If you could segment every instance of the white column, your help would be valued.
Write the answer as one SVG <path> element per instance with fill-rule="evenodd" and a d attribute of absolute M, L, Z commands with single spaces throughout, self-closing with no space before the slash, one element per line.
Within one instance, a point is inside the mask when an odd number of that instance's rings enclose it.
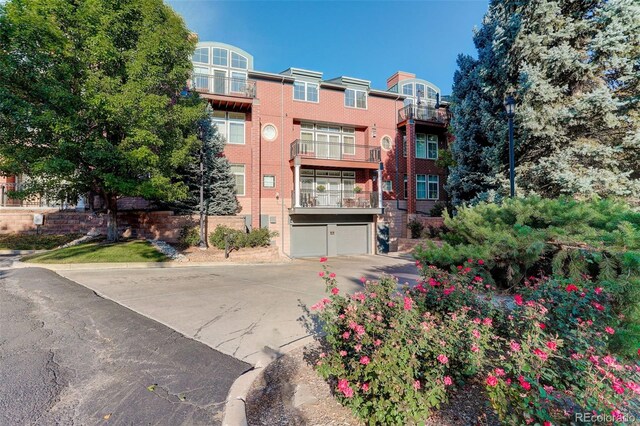
<path fill-rule="evenodd" d="M 378 182 L 378 208 L 383 208 L 383 172 L 382 174 L 383 168 L 383 163 L 380 163 L 380 166 L 379 166 L 377 178 Z"/>
<path fill-rule="evenodd" d="M 294 169 L 294 207 L 301 207 L 300 202 L 300 166 L 299 164 L 295 164 Z"/>

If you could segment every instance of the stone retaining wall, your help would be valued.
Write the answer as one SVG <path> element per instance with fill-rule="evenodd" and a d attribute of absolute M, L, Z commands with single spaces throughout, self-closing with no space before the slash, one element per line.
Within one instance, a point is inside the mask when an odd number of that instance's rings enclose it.
<path fill-rule="evenodd" d="M 90 232 L 102 234 L 106 234 L 106 215 L 84 212 L 49 210 L 19 210 L 13 211 L 6 209 L 0 211 L 0 234 L 21 233 L 36 233 L 36 227 L 33 223 L 33 217 L 35 213 L 44 214 L 44 223 L 40 228 L 40 233 L 51 234 L 63 234 L 74 233 L 85 234 Z M 198 227 L 199 223 L 199 216 L 177 215 L 170 211 L 158 211 L 154 212 L 138 211 L 118 212 L 118 227 L 120 232 L 126 236 L 155 239 L 160 239 L 170 242 L 176 242 L 181 230 L 184 226 Z M 207 216 L 207 234 L 213 231 L 217 225 L 222 224 L 235 229 L 245 229 L 245 220 L 243 216 Z"/>

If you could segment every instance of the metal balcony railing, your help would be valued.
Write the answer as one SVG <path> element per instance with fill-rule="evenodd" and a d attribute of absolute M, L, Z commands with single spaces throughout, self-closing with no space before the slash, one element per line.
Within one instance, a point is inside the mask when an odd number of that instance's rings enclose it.
<path fill-rule="evenodd" d="M 193 74 L 191 80 L 191 87 L 200 92 L 213 94 L 252 98 L 256 98 L 256 81 L 243 78 L 232 78 L 212 75 L 200 74 Z"/>
<path fill-rule="evenodd" d="M 364 209 L 379 208 L 378 192 L 363 191 L 357 192 L 353 190 L 325 190 L 321 191 L 317 189 L 313 190 L 307 189 L 302 189 L 300 193 L 300 207 L 307 208 L 359 208 Z M 292 203 L 295 207 L 295 190 L 292 193 Z"/>
<path fill-rule="evenodd" d="M 380 147 L 373 147 L 365 145 L 360 145 L 336 142 L 305 140 L 298 139 L 291 144 L 290 149 L 290 159 L 297 157 L 322 159 L 345 160 L 378 163 L 381 161 L 381 151 Z"/>
<path fill-rule="evenodd" d="M 38 195 L 34 195 L 24 199 L 17 198 L 14 193 L 22 189 L 22 183 L 11 183 L 5 182 L 0 184 L 0 207 L 60 207 L 64 204 L 57 200 L 52 200 Z"/>
<path fill-rule="evenodd" d="M 448 120 L 446 110 L 442 109 L 437 109 L 433 106 L 423 105 L 408 105 L 398 110 L 398 121 L 400 122 L 412 118 L 417 120 L 428 121 L 446 124 Z"/>

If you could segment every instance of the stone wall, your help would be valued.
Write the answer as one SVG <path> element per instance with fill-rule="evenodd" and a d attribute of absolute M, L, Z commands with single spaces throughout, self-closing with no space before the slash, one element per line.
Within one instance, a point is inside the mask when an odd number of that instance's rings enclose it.
<path fill-rule="evenodd" d="M 40 228 L 40 233 L 51 234 L 61 234 L 76 233 L 85 234 L 90 232 L 102 234 L 106 233 L 106 215 L 84 212 L 49 210 L 12 210 L 0 210 L 0 234 L 19 233 L 36 233 L 36 227 L 33 223 L 33 214 L 44 214 L 44 223 Z M 155 239 L 160 239 L 171 242 L 177 241 L 181 230 L 184 226 L 199 227 L 199 216 L 175 215 L 169 211 L 148 212 L 144 211 L 127 211 L 118 213 L 118 227 L 121 233 L 128 236 Z M 217 225 L 222 224 L 235 229 L 245 229 L 245 220 L 243 216 L 207 216 L 207 234 L 213 231 Z"/>

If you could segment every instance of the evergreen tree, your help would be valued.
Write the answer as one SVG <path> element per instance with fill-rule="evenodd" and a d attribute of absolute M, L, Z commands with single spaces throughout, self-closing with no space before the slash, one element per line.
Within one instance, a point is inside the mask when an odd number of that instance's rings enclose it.
<path fill-rule="evenodd" d="M 459 169 L 452 170 L 451 189 L 458 202 L 470 200 L 475 196 L 481 198 L 494 187 L 507 194 L 508 154 L 505 112 L 500 104 L 506 94 L 512 92 L 517 99 L 516 122 L 516 181 L 519 193 L 537 193 L 547 196 L 566 194 L 580 196 L 601 195 L 638 196 L 640 192 L 638 177 L 640 158 L 640 4 L 632 0 L 598 0 L 582 1 L 560 0 L 534 0 L 527 2 L 505 2 L 496 0 L 491 3 L 482 28 L 474 37 L 479 57 L 472 67 L 462 62 L 454 91 L 455 112 L 454 129 L 461 146 L 454 149 Z M 464 181 L 465 165 L 476 173 Z M 480 151 L 465 148 L 480 146 Z M 483 180 L 480 174 L 488 170 Z"/>
<path fill-rule="evenodd" d="M 209 215 L 232 215 L 238 213 L 240 209 L 235 193 L 235 178 L 231 171 L 229 163 L 223 152 L 226 142 L 217 130 L 209 115 L 198 123 L 204 131 L 201 148 L 192 151 L 192 160 L 180 170 L 188 189 L 188 196 L 167 206 L 181 213 L 200 213 L 200 190 L 202 173 L 200 169 L 201 155 L 203 159 L 204 173 L 204 199 L 205 213 Z"/>

